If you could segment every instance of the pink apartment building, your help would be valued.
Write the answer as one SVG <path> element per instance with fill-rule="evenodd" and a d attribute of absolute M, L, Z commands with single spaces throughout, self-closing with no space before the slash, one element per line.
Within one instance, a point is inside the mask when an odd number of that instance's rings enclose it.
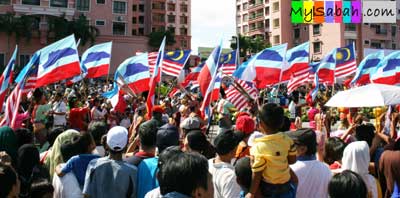
<path fill-rule="evenodd" d="M 243 35 L 252 37 L 259 36 L 263 38 L 272 45 L 277 45 L 283 43 L 288 43 L 289 48 L 310 40 L 311 50 L 311 60 L 316 61 L 320 60 L 323 56 L 331 50 L 336 47 L 344 46 L 352 42 L 356 43 L 356 49 L 358 55 L 357 60 L 359 61 L 363 58 L 362 48 L 392 49 L 400 49 L 400 22 L 399 17 L 396 24 L 361 24 L 358 28 L 356 24 L 334 24 L 330 23 L 316 24 L 292 24 L 290 15 L 291 7 L 291 0 L 236 0 L 236 16 L 237 32 Z M 361 52 L 358 52 L 359 48 L 361 48 Z"/>
<path fill-rule="evenodd" d="M 47 41 L 47 21 L 50 16 L 65 16 L 68 21 L 82 14 L 86 16 L 90 24 L 99 29 L 100 34 L 95 43 L 113 41 L 111 65 L 111 73 L 125 59 L 133 55 L 137 52 L 142 52 L 150 50 L 147 35 L 153 31 L 164 30 L 167 28 L 175 33 L 175 38 L 176 42 L 174 46 L 168 46 L 168 49 L 190 49 L 190 0 L 0 0 L 0 15 L 9 12 L 13 12 L 17 15 L 30 15 L 36 18 L 39 31 L 33 32 L 32 39 L 27 43 L 22 38 L 19 43 L 19 54 L 17 60 L 17 65 L 25 65 L 31 55 L 37 50 L 49 44 Z M 0 65 L 5 65 L 9 59 L 16 43 L 14 38 L 9 38 L 1 32 L 0 37 Z M 90 46 L 79 46 L 79 52 L 81 53 Z M 168 5 L 174 5 L 174 10 Z"/>

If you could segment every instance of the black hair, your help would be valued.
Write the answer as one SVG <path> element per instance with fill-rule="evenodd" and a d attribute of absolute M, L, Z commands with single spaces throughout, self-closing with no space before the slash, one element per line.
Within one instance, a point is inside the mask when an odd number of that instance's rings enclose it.
<path fill-rule="evenodd" d="M 283 120 L 283 124 L 280 130 L 278 131 L 286 132 L 284 131 L 289 131 L 290 129 L 291 124 L 290 119 L 286 116 L 284 116 Z"/>
<path fill-rule="evenodd" d="M 198 187 L 203 188 L 206 190 L 209 188 L 208 183 L 208 163 L 207 159 L 200 155 L 196 153 L 175 153 L 174 155 L 170 155 L 168 160 L 160 167 L 158 174 L 158 179 L 160 186 L 160 190 L 161 194 L 166 194 L 170 192 L 176 192 L 190 196 Z"/>
<path fill-rule="evenodd" d="M 81 148 L 77 148 L 76 144 L 75 144 L 70 141 L 68 141 L 61 145 L 60 149 L 62 156 L 64 162 L 66 162 L 72 157 L 78 154 L 80 154 L 82 149 Z"/>
<path fill-rule="evenodd" d="M 92 136 L 97 146 L 103 145 L 101 143 L 101 139 L 103 135 L 107 134 L 108 128 L 105 122 L 97 121 L 93 122 L 91 122 L 88 127 L 88 131 Z"/>
<path fill-rule="evenodd" d="M 5 198 L 8 197 L 8 196 L 11 191 L 13 187 L 17 182 L 17 175 L 13 168 L 9 165 L 4 164 L 0 162 L 0 187 L 1 185 L 0 192 L 0 196 L 1 198 Z"/>
<path fill-rule="evenodd" d="M 60 135 L 63 131 L 64 133 L 64 129 L 62 128 L 55 128 L 51 130 L 50 133 L 47 134 L 47 140 L 49 144 L 50 148 L 54 143 L 55 141 L 59 134 Z"/>
<path fill-rule="evenodd" d="M 276 104 L 274 103 L 267 103 L 269 104 L 264 104 L 261 108 L 259 112 L 259 117 L 261 122 L 265 124 L 267 128 L 273 131 L 271 132 L 277 132 L 282 127 L 284 120 L 284 113 L 282 108 Z"/>
<path fill-rule="evenodd" d="M 33 142 L 33 134 L 29 129 L 25 128 L 20 128 L 13 131 L 15 132 L 18 144 L 18 147 L 20 147 L 25 144 L 29 144 Z"/>
<path fill-rule="evenodd" d="M 46 179 L 40 179 L 36 181 L 35 180 L 32 184 L 31 191 L 31 197 L 33 198 L 37 198 L 42 197 L 47 194 L 52 194 L 54 191 L 54 189 L 51 183 Z"/>
<path fill-rule="evenodd" d="M 371 124 L 363 124 L 361 125 L 356 127 L 355 132 L 355 136 L 358 141 L 366 141 L 370 147 L 372 146 L 372 142 L 375 135 L 374 130 L 375 132 L 375 127 Z"/>
<path fill-rule="evenodd" d="M 138 136 L 139 134 L 139 139 L 141 146 L 147 148 L 151 148 L 156 147 L 157 128 L 156 125 L 142 125 L 139 127 Z"/>
<path fill-rule="evenodd" d="M 216 149 L 216 153 L 219 155 L 225 155 L 231 152 L 237 148 L 237 146 L 241 140 L 238 134 L 234 132 L 231 130 L 226 130 L 228 131 L 224 131 L 220 132 L 214 140 L 214 145 Z"/>
<path fill-rule="evenodd" d="M 72 145 L 73 143 L 79 151 L 80 154 L 86 153 L 90 153 L 92 151 L 88 151 L 89 147 L 92 143 L 93 142 L 93 138 L 91 134 L 87 132 L 83 133 L 82 133 L 77 136 L 73 137 L 72 141 Z"/>
<path fill-rule="evenodd" d="M 328 187 L 328 191 L 329 197 L 334 198 L 366 198 L 368 194 L 368 191 L 365 183 L 361 177 L 356 173 L 352 171 L 348 170 L 344 170 L 343 172 L 338 174 L 334 175 L 329 183 Z"/>
<path fill-rule="evenodd" d="M 243 157 L 238 160 L 235 165 L 235 172 L 238 182 L 239 185 L 247 191 L 250 189 L 252 178 L 251 162 L 249 157 Z"/>
<path fill-rule="evenodd" d="M 325 148 L 324 159 L 327 164 L 331 164 L 342 159 L 343 153 L 346 146 L 345 142 L 341 139 L 337 137 L 332 137 L 328 139 L 325 145 Z"/>
<path fill-rule="evenodd" d="M 215 157 L 215 153 L 216 153 L 215 149 L 207 139 L 206 135 L 200 131 L 198 130 L 192 130 L 191 132 L 190 130 L 186 137 L 190 148 L 191 149 L 198 152 L 204 156 L 208 159 Z"/>

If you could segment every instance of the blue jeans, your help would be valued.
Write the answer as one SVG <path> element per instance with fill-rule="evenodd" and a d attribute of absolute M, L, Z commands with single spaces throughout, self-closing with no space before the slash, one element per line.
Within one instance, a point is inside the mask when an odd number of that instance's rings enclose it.
<path fill-rule="evenodd" d="M 260 185 L 262 196 L 265 198 L 294 198 L 296 197 L 296 193 L 297 187 L 294 183 L 290 181 L 284 184 L 272 184 L 266 183 L 262 181 Z"/>

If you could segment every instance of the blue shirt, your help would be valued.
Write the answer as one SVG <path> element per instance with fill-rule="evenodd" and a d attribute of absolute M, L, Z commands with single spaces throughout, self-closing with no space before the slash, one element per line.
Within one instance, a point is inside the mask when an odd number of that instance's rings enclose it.
<path fill-rule="evenodd" d="M 80 154 L 82 155 L 78 155 L 74 156 L 68 160 L 66 164 L 61 171 L 62 173 L 66 174 L 72 171 L 77 179 L 78 182 L 81 187 L 84 185 L 85 175 L 87 167 L 90 161 L 94 159 L 98 158 L 101 156 L 90 154 Z"/>
<path fill-rule="evenodd" d="M 145 159 L 139 164 L 138 168 L 137 177 L 137 183 L 136 181 L 137 187 L 137 198 L 144 198 L 145 195 L 150 191 L 160 186 L 156 177 L 156 174 L 158 162 L 158 158 L 154 157 L 152 158 Z"/>

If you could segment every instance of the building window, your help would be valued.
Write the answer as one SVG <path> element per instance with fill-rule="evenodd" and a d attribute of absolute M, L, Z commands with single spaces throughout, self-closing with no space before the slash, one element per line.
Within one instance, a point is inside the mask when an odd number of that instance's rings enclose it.
<path fill-rule="evenodd" d="M 132 24 L 136 24 L 137 22 L 137 18 L 136 17 L 132 17 Z"/>
<path fill-rule="evenodd" d="M 125 23 L 121 22 L 113 22 L 113 35 L 125 35 Z"/>
<path fill-rule="evenodd" d="M 0 53 L 0 71 L 4 71 L 5 69 L 5 54 L 4 53 Z"/>
<path fill-rule="evenodd" d="M 139 12 L 144 12 L 145 8 L 143 4 L 140 4 L 139 7 Z"/>
<path fill-rule="evenodd" d="M 67 8 L 68 6 L 68 0 L 50 0 L 50 6 L 53 7 L 60 7 Z"/>
<path fill-rule="evenodd" d="M 273 5 L 273 12 L 278 12 L 279 10 L 279 2 L 274 2 Z"/>
<path fill-rule="evenodd" d="M 316 53 L 321 53 L 321 42 L 314 42 L 313 45 L 313 52 Z"/>
<path fill-rule="evenodd" d="M 396 44 L 394 43 L 392 43 L 392 49 L 395 50 L 396 50 Z"/>
<path fill-rule="evenodd" d="M 80 11 L 89 11 L 90 1 L 88 0 L 76 0 L 76 9 Z"/>
<path fill-rule="evenodd" d="M 137 5 L 135 4 L 133 5 L 132 6 L 132 11 L 135 12 L 137 11 Z"/>
<path fill-rule="evenodd" d="M 11 4 L 10 0 L 0 0 L 0 5 L 10 5 Z"/>
<path fill-rule="evenodd" d="M 144 24 L 144 16 L 139 16 L 139 24 Z"/>
<path fill-rule="evenodd" d="M 243 3 L 243 11 L 246 11 L 248 8 L 248 3 Z"/>
<path fill-rule="evenodd" d="M 248 17 L 249 19 L 248 14 L 244 14 L 246 15 L 243 15 L 243 22 L 248 22 Z"/>
<path fill-rule="evenodd" d="M 381 48 L 381 43 L 379 42 L 371 42 L 371 46 L 372 48 L 381 49 L 382 47 Z"/>
<path fill-rule="evenodd" d="M 180 16 L 180 23 L 183 24 L 187 24 L 187 17 L 185 16 Z"/>
<path fill-rule="evenodd" d="M 320 35 L 320 24 L 316 24 L 314 25 L 313 26 L 313 35 Z"/>
<path fill-rule="evenodd" d="M 279 28 L 280 24 L 279 23 L 279 17 L 278 19 L 274 19 L 273 22 L 273 27 L 275 28 Z"/>
<path fill-rule="evenodd" d="M 237 5 L 237 12 L 238 12 L 242 11 L 240 10 L 241 6 L 239 5 Z"/>
<path fill-rule="evenodd" d="M 96 20 L 95 23 L 96 26 L 104 26 L 105 24 L 105 20 Z"/>
<path fill-rule="evenodd" d="M 143 36 L 144 34 L 144 28 L 139 28 L 138 31 L 138 35 Z"/>
<path fill-rule="evenodd" d="M 371 44 L 370 43 L 370 41 L 368 40 L 364 40 L 364 44 L 367 45 Z"/>
<path fill-rule="evenodd" d="M 153 3 L 152 5 L 152 9 L 163 10 L 165 10 L 165 4 L 163 3 Z"/>
<path fill-rule="evenodd" d="M 97 0 L 96 3 L 99 4 L 105 4 L 105 0 Z"/>
<path fill-rule="evenodd" d="M 168 26 L 168 31 L 174 34 L 175 34 L 175 27 L 170 26 L 169 28 Z"/>
<path fill-rule="evenodd" d="M 156 22 L 165 22 L 165 15 L 163 14 L 154 14 L 153 17 L 153 21 Z"/>
<path fill-rule="evenodd" d="M 356 31 L 356 25 L 354 24 L 345 24 L 345 31 Z"/>
<path fill-rule="evenodd" d="M 19 57 L 19 65 L 22 67 L 26 65 L 29 61 L 30 57 L 30 55 L 22 54 L 20 54 Z"/>
<path fill-rule="evenodd" d="M 39 6 L 40 4 L 40 0 L 22 0 L 22 4 L 33 5 L 38 5 Z"/>
<path fill-rule="evenodd" d="M 391 33 L 392 37 L 395 37 L 396 36 L 396 32 L 397 28 L 396 26 L 391 26 Z M 400 9 L 400 8 L 399 7 L 399 9 Z"/>
<path fill-rule="evenodd" d="M 187 35 L 187 28 L 180 28 L 180 35 Z"/>
<path fill-rule="evenodd" d="M 176 19 L 175 15 L 168 15 L 168 23 L 175 23 L 175 17 Z"/>
<path fill-rule="evenodd" d="M 270 11 L 269 6 L 265 8 L 265 15 L 268 16 L 270 15 Z"/>
<path fill-rule="evenodd" d="M 294 31 L 294 39 L 296 39 L 300 38 L 300 29 L 299 28 L 295 28 Z"/>
<path fill-rule="evenodd" d="M 181 40 L 181 47 L 183 48 L 187 48 L 188 46 L 187 45 L 187 41 L 185 40 Z"/>
<path fill-rule="evenodd" d="M 237 33 L 241 33 L 241 27 L 237 27 Z"/>
<path fill-rule="evenodd" d="M 132 29 L 132 35 L 137 35 L 137 30 L 136 29 Z"/>
<path fill-rule="evenodd" d="M 126 14 L 126 2 L 120 1 L 113 1 L 113 13 L 118 14 Z"/>
<path fill-rule="evenodd" d="M 183 4 L 181 4 L 180 7 L 180 11 L 183 12 L 188 12 L 188 6 Z"/>
<path fill-rule="evenodd" d="M 244 25 L 246 26 L 243 26 L 243 32 L 245 33 L 249 32 L 249 28 L 248 25 Z"/>
<path fill-rule="evenodd" d="M 275 35 L 273 38 L 274 45 L 275 44 L 279 44 L 280 42 L 280 35 Z"/>
<path fill-rule="evenodd" d="M 168 11 L 175 11 L 175 4 L 171 3 L 170 3 L 167 5 Z"/>

